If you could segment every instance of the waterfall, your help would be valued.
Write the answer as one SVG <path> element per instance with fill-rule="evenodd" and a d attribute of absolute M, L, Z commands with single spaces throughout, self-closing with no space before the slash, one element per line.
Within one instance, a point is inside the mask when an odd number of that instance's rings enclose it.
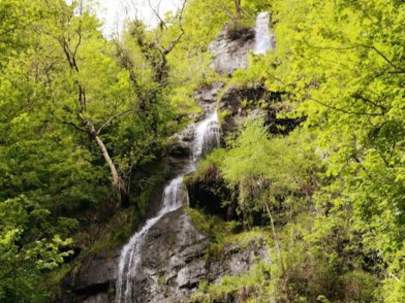
<path fill-rule="evenodd" d="M 208 151 L 215 147 L 220 145 L 220 128 L 218 120 L 218 115 L 216 110 L 205 119 L 198 124 L 195 131 L 195 141 L 193 147 L 193 159 L 195 163 L 198 159 Z"/>
<path fill-rule="evenodd" d="M 187 190 L 183 182 L 183 173 L 168 182 L 164 189 L 161 208 L 156 216 L 146 221 L 145 225 L 131 237 L 128 243 L 122 248 L 119 261 L 118 274 L 116 285 L 116 294 L 115 303 L 133 303 L 137 301 L 134 295 L 134 279 L 139 272 L 140 268 L 142 248 L 144 244 L 145 238 L 151 228 L 165 215 L 180 208 L 185 204 L 188 204 L 188 195 Z M 217 112 L 215 111 L 205 116 L 207 117 L 195 125 L 194 138 L 192 145 L 192 158 L 189 163 L 184 166 L 183 171 L 188 174 L 196 169 L 196 162 L 207 152 L 220 144 L 220 127 Z"/>
<path fill-rule="evenodd" d="M 271 50 L 275 50 L 275 38 L 273 32 L 269 29 L 270 23 L 270 14 L 267 12 L 263 12 L 258 15 L 256 20 L 255 35 L 255 41 L 254 54 L 261 55 L 266 53 Z"/>

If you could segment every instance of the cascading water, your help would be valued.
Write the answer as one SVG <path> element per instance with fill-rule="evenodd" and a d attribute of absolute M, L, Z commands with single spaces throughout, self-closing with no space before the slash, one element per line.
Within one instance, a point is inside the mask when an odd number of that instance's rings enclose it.
<path fill-rule="evenodd" d="M 134 278 L 139 273 L 140 267 L 142 247 L 146 236 L 151 228 L 165 215 L 180 208 L 185 204 L 188 204 L 188 195 L 187 190 L 183 182 L 183 173 L 170 181 L 164 190 L 162 201 L 162 207 L 156 216 L 146 221 L 145 225 L 139 231 L 134 234 L 126 245 L 122 248 L 119 261 L 118 276 L 116 287 L 116 303 L 133 303 L 137 301 L 134 295 Z M 196 124 L 192 149 L 192 160 L 184 166 L 183 170 L 184 174 L 189 173 L 195 170 L 197 161 L 207 152 L 220 144 L 220 129 L 217 112 L 207 114 L 206 118 Z"/>
<path fill-rule="evenodd" d="M 266 53 L 271 50 L 275 50 L 275 38 L 273 32 L 269 29 L 270 21 L 270 14 L 267 12 L 263 12 L 258 15 L 256 20 L 255 35 L 255 41 L 254 54 L 261 55 Z"/>
<path fill-rule="evenodd" d="M 194 163 L 205 153 L 215 147 L 220 145 L 220 129 L 218 121 L 218 115 L 216 111 L 207 116 L 207 118 L 200 122 L 197 126 L 195 132 L 195 139 L 193 147 L 193 161 Z"/>

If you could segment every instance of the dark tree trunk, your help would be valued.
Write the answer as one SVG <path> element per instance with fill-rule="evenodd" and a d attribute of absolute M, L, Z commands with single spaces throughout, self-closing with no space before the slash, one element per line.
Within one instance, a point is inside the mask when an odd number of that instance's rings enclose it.
<path fill-rule="evenodd" d="M 236 14 L 236 18 L 239 19 L 241 18 L 241 12 L 242 14 L 241 5 L 241 0 L 234 0 Z"/>

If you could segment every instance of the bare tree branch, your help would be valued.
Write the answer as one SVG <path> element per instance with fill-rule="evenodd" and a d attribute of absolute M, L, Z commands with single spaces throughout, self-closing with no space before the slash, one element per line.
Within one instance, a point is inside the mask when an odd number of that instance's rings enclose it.
<path fill-rule="evenodd" d="M 88 132 L 88 131 L 82 128 L 81 128 L 72 122 L 70 121 L 62 121 L 62 123 L 66 125 L 71 126 L 77 130 L 81 132 L 83 132 L 87 134 Z"/>
<path fill-rule="evenodd" d="M 308 100 L 310 100 L 323 106 L 336 111 L 348 114 L 350 114 L 362 116 L 382 116 L 386 113 L 377 113 L 363 112 L 349 111 L 342 108 L 339 108 L 328 104 L 319 100 L 309 97 Z"/>
<path fill-rule="evenodd" d="M 402 68 L 393 63 L 386 55 L 374 46 L 370 46 L 365 44 L 356 44 L 348 46 L 336 47 L 326 47 L 314 46 L 307 43 L 306 43 L 309 47 L 322 50 L 334 50 L 341 51 L 354 49 L 359 48 L 363 48 L 367 49 L 372 50 L 378 54 L 385 61 L 392 67 L 394 68 L 396 73 L 401 73 L 405 72 L 405 69 Z"/>
<path fill-rule="evenodd" d="M 397 70 L 403 72 L 405 71 L 404 69 L 400 67 L 395 64 L 390 60 L 389 60 L 385 54 L 384 54 L 378 49 L 374 46 L 370 46 L 361 44 L 358 45 L 372 50 L 373 50 L 381 57 L 390 65 L 396 69 Z"/>
<path fill-rule="evenodd" d="M 163 50 L 163 55 L 165 55 L 165 56 L 169 54 L 179 42 L 183 36 L 184 36 L 185 32 L 183 25 L 183 17 L 185 9 L 187 2 L 187 0 L 184 0 L 181 8 L 179 12 L 179 16 L 178 18 L 179 20 L 180 34 L 169 44 L 170 45 Z"/>
<path fill-rule="evenodd" d="M 82 33 L 81 35 L 82 29 L 81 20 L 80 23 L 79 27 L 76 31 L 76 32 L 78 35 L 78 41 L 76 45 L 72 54 L 74 58 L 76 57 L 78 50 L 81 44 L 82 38 Z"/>
<path fill-rule="evenodd" d="M 128 111 L 121 112 L 114 115 L 109 118 L 96 132 L 97 135 L 99 135 L 103 129 L 113 122 L 114 120 L 123 116 L 131 112 L 134 112 L 134 110 L 126 110 Z"/>
<path fill-rule="evenodd" d="M 159 9 L 161 1 L 160 0 L 158 4 L 156 9 L 153 5 L 152 6 L 151 0 L 148 0 L 148 3 L 150 8 L 155 16 L 159 21 L 162 27 L 166 29 L 167 27 L 166 23 L 160 15 L 159 13 Z"/>

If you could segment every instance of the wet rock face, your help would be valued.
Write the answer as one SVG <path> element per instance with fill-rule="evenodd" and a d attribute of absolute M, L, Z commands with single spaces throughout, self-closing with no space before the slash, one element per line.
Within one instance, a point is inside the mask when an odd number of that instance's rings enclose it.
<path fill-rule="evenodd" d="M 116 280 L 117 272 L 116 263 L 119 257 L 119 251 L 117 250 L 113 255 L 109 255 L 104 253 L 97 255 L 87 262 L 80 268 L 80 272 L 77 276 L 75 283 L 76 287 L 75 288 L 78 292 L 82 291 L 91 291 L 92 288 L 96 289 L 104 289 L 108 290 L 110 284 Z"/>
<path fill-rule="evenodd" d="M 264 242 L 260 240 L 254 240 L 243 248 L 236 244 L 225 245 L 222 251 L 214 255 L 207 254 L 210 243 L 209 238 L 197 230 L 183 209 L 179 209 L 164 216 L 150 231 L 145 241 L 142 251 L 141 265 L 143 269 L 141 273 L 133 279 L 134 289 L 133 303 L 165 303 L 184 302 L 198 288 L 200 281 L 206 281 L 210 283 L 215 283 L 224 275 L 234 275 L 248 271 L 256 262 L 268 259 L 267 248 Z M 73 289 L 76 294 L 73 299 L 68 299 L 63 302 L 98 303 L 113 303 L 115 282 L 117 272 L 118 256 L 98 255 L 80 269 L 73 282 Z"/>
<path fill-rule="evenodd" d="M 188 217 L 184 212 L 182 208 L 166 215 L 154 226 L 153 226 L 145 239 L 145 243 L 142 249 L 141 259 L 142 275 L 138 276 L 133 280 L 134 286 L 134 302 L 178 302 L 192 291 L 196 287 L 204 274 L 204 260 L 203 256 L 205 248 L 208 246 L 209 241 L 207 237 L 196 230 Z"/>
<path fill-rule="evenodd" d="M 223 178 L 217 168 L 215 166 L 208 168 L 204 175 L 191 178 L 188 179 L 186 183 L 189 195 L 189 203 L 190 207 L 202 210 L 207 214 L 218 216 L 225 220 L 235 220 L 239 219 L 236 212 L 237 204 L 236 197 L 233 196 L 231 190 L 227 187 Z M 226 206 L 222 205 L 224 201 L 228 202 Z"/>
<path fill-rule="evenodd" d="M 185 142 L 181 140 L 180 140 L 175 143 L 169 148 L 169 155 L 175 158 L 183 158 L 187 157 L 191 155 L 191 150 L 190 145 Z"/>
<path fill-rule="evenodd" d="M 134 281 L 135 291 L 134 302 L 167 303 L 182 302 L 196 290 L 201 281 L 216 282 L 224 275 L 235 275 L 246 271 L 259 260 L 267 259 L 267 249 L 264 243 L 259 241 L 253 241 L 246 247 L 242 248 L 236 244 L 225 246 L 220 255 L 214 256 L 207 255 L 207 250 L 210 244 L 209 238 L 196 229 L 182 208 L 174 212 L 168 214 L 157 223 L 150 231 L 143 247 L 141 265 L 143 269 L 143 275 L 136 277 Z"/>
<path fill-rule="evenodd" d="M 268 128 L 269 132 L 273 134 L 277 134 L 286 135 L 298 126 L 304 119 L 302 118 L 291 119 L 287 118 L 277 118 L 277 111 L 274 106 L 277 103 L 281 102 L 284 92 L 276 92 L 268 91 L 262 84 L 254 87 L 231 87 L 224 92 L 219 102 L 221 111 L 227 112 L 227 115 L 222 124 L 223 132 L 231 132 L 237 130 L 243 123 L 247 117 L 257 118 L 261 117 Z M 242 102 L 247 102 L 252 102 L 254 110 L 250 110 L 248 106 L 242 106 Z M 262 109 L 258 109 L 258 103 L 260 100 L 265 107 Z"/>
<path fill-rule="evenodd" d="M 211 256 L 208 260 L 206 265 L 207 269 L 207 273 L 206 280 L 209 282 L 214 283 L 220 280 L 223 275 L 235 275 L 249 271 L 253 265 L 260 261 L 270 262 L 270 260 L 265 242 L 260 239 L 252 240 L 246 247 L 242 247 L 238 244 L 232 244 L 225 246 L 223 250 L 215 256 Z"/>
<path fill-rule="evenodd" d="M 89 297 L 82 302 L 84 303 L 107 303 L 111 302 L 109 297 L 107 293 L 101 293 L 94 296 Z"/>
<path fill-rule="evenodd" d="M 247 68 L 248 64 L 248 52 L 254 48 L 255 42 L 255 33 L 254 29 L 248 28 L 244 28 L 235 30 L 226 28 L 209 46 L 209 49 L 213 56 L 212 68 L 219 73 L 224 74 L 230 74 L 237 69 L 243 68 Z"/>
<path fill-rule="evenodd" d="M 220 82 L 213 82 L 213 83 L 205 85 L 199 88 L 194 94 L 194 98 L 206 112 L 212 112 L 216 107 L 216 102 L 219 96 L 219 94 L 223 88 L 224 87 L 224 83 Z"/>
<path fill-rule="evenodd" d="M 117 250 L 112 253 L 100 253 L 86 260 L 81 266 L 77 272 L 73 272 L 64 280 L 64 288 L 67 290 L 60 302 L 67 303 L 77 302 L 90 303 L 106 303 L 113 302 L 113 296 L 111 295 L 111 291 L 114 287 L 117 276 L 117 264 L 119 257 L 119 250 Z"/>

